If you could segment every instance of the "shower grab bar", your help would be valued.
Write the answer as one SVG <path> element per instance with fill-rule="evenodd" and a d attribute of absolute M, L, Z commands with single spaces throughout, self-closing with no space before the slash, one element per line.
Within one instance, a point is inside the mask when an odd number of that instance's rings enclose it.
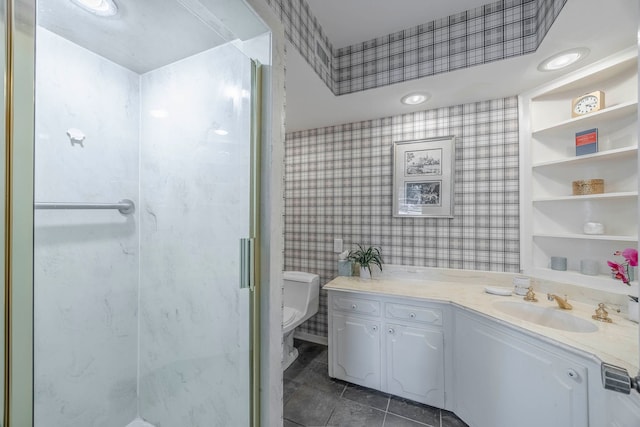
<path fill-rule="evenodd" d="M 133 201 L 128 199 L 123 199 L 116 203 L 81 203 L 55 202 L 51 203 L 45 202 L 37 202 L 33 205 L 35 209 L 53 209 L 57 210 L 64 209 L 70 209 L 74 210 L 85 209 L 117 209 L 120 213 L 125 215 L 133 213 L 135 210 L 135 205 Z"/>

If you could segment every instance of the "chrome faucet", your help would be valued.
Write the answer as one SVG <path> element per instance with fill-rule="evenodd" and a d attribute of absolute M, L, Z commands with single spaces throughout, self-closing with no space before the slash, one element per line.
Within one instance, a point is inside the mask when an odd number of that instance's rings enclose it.
<path fill-rule="evenodd" d="M 567 302 L 567 297 L 562 298 L 554 294 L 547 294 L 547 297 L 549 301 L 551 301 L 555 300 L 558 305 L 561 309 L 570 310 L 573 308 L 571 304 Z"/>

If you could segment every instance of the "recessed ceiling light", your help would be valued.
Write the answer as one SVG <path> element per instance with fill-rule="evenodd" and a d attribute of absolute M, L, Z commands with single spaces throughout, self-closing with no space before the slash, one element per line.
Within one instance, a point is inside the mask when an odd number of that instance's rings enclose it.
<path fill-rule="evenodd" d="M 555 71 L 566 67 L 587 56 L 590 51 L 586 48 L 577 48 L 558 53 L 548 58 L 541 62 L 538 66 L 538 71 Z"/>
<path fill-rule="evenodd" d="M 401 100 L 402 103 L 408 105 L 417 105 L 425 102 L 430 98 L 429 94 L 425 93 L 411 93 L 402 97 Z"/>
<path fill-rule="evenodd" d="M 117 12 L 117 7 L 113 1 L 114 0 L 70 0 L 74 3 L 86 10 L 90 12 L 99 16 L 114 16 Z"/>
<path fill-rule="evenodd" d="M 217 129 L 213 131 L 218 135 L 223 136 L 227 135 L 229 132 L 223 129 Z"/>

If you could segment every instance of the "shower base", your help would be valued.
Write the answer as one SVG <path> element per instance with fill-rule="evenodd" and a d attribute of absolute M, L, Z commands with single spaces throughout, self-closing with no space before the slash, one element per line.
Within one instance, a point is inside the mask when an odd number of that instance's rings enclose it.
<path fill-rule="evenodd" d="M 126 427 L 156 427 L 151 424 L 147 422 L 140 418 L 136 418 L 136 419 L 129 423 Z"/>

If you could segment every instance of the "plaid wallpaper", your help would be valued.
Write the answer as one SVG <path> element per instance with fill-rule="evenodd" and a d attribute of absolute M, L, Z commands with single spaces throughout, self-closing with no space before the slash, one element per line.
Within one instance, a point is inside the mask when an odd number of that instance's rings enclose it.
<path fill-rule="evenodd" d="M 284 26 L 285 36 L 288 41 L 295 46 L 300 53 L 334 94 L 336 93 L 333 64 L 333 47 L 316 18 L 311 14 L 308 4 L 303 0 L 265 0 L 274 10 Z"/>
<path fill-rule="evenodd" d="M 305 0 L 266 0 L 283 22 L 287 39 L 296 47 L 334 94 L 341 95 L 455 70 L 533 52 L 536 50 L 567 0 L 503 0 L 436 20 L 414 27 L 349 46 L 334 49 L 317 20 L 311 13 Z"/>
<path fill-rule="evenodd" d="M 519 272 L 519 222 L 518 125 L 517 97 L 510 97 L 325 128 L 290 133 L 285 136 L 285 269 L 306 271 L 319 274 L 322 286 L 337 275 L 337 255 L 333 251 L 333 238 L 343 238 L 345 249 L 350 249 L 354 243 L 380 246 L 385 263 L 405 265 L 512 272 Z M 392 218 L 392 142 L 447 135 L 454 135 L 456 139 L 454 218 Z M 300 327 L 301 331 L 320 336 L 327 336 L 327 315 L 326 294 L 322 290 L 319 313 Z"/>

